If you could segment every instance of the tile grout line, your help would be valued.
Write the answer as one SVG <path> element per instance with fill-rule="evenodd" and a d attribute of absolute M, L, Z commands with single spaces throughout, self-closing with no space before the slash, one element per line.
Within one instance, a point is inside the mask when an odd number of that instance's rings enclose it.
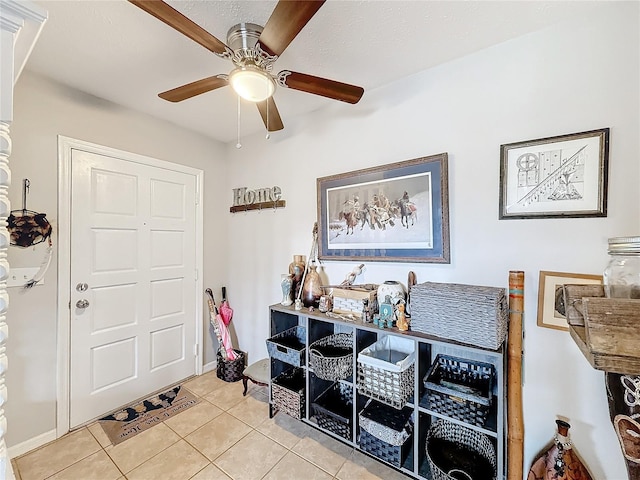
<path fill-rule="evenodd" d="M 100 446 L 100 447 L 107 457 L 120 473 L 122 477 L 126 478 L 125 474 L 122 470 L 112 458 L 106 450 L 106 447 L 102 445 L 98 438 L 91 431 L 88 427 L 85 427 L 94 438 Z M 97 422 L 100 427 L 101 428 L 103 427 Z M 109 446 L 110 446 L 114 444 L 110 443 Z M 70 467 L 65 467 L 68 468 Z"/>
<path fill-rule="evenodd" d="M 327 470 L 328 466 L 322 467 L 294 450 L 308 434 L 303 432 L 301 437 L 297 432 L 292 445 L 287 441 L 274 438 L 268 433 L 259 430 L 262 426 L 271 427 L 266 425 L 273 417 L 265 415 L 263 419 L 254 425 L 238 417 L 230 412 L 243 402 L 252 399 L 260 403 L 262 408 L 268 407 L 268 395 L 263 394 L 262 390 L 249 391 L 246 396 L 242 396 L 238 401 L 225 408 L 205 397 L 216 392 L 219 388 L 227 386 L 231 389 L 231 384 L 217 384 L 213 389 L 201 395 L 191 391 L 188 387 L 184 388 L 201 400 L 219 409 L 221 412 L 194 430 L 184 434 L 179 433 L 166 423 L 166 420 L 161 422 L 173 432 L 178 439 L 140 464 L 131 469 L 129 473 L 155 459 L 165 452 L 170 448 L 174 447 L 182 440 L 207 460 L 207 464 L 189 478 L 195 477 L 204 470 L 210 467 L 216 468 L 232 479 L 230 474 L 214 462 L 233 448 L 241 441 L 254 432 L 284 448 L 285 453 L 261 478 L 268 476 L 285 458 L 289 452 L 301 460 L 308 463 L 329 476 L 333 480 L 339 480 L 339 473 L 353 456 L 356 449 L 352 448 L 348 455 L 340 455 L 341 461 L 334 475 Z M 201 429 L 224 413 L 237 420 L 248 427 L 248 432 L 243 435 L 222 451 L 217 454 L 212 461 L 197 447 L 186 438 Z M 65 467 L 58 472 L 48 475 L 46 478 L 56 475 L 100 451 L 104 452 L 111 463 L 115 466 L 120 478 L 127 479 L 127 475 L 108 453 L 107 448 L 113 446 L 112 442 L 103 446 L 97 435 L 88 428 L 90 425 L 83 426 L 100 447 L 95 451 Z M 11 459 L 16 471 L 16 478 L 21 479 L 22 475 L 15 459 Z M 275 424 L 286 431 L 286 426 Z M 49 444 L 40 447 L 34 451 L 44 448 Z M 277 436 L 275 430 L 271 435 Z M 255 416 L 256 421 L 261 417 Z M 252 404 L 252 414 L 254 407 Z M 27 452 L 26 455 L 33 452 Z"/>
<path fill-rule="evenodd" d="M 17 459 L 21 458 L 36 452 L 42 450 L 61 439 L 57 439 L 51 441 L 46 444 L 39 447 L 31 451 L 27 452 L 11 460 L 15 460 L 13 464 L 16 468 L 20 479 L 23 476 L 18 465 Z M 68 468 L 82 461 L 98 452 L 100 450 L 96 450 L 66 466 L 57 471 L 43 477 L 46 480 L 46 479 L 58 474 Z M 87 431 L 96 442 L 101 450 L 102 446 L 88 429 L 86 426 L 84 426 L 72 432 L 69 432 L 69 434 L 74 434 L 80 432 L 84 429 L 88 430 Z"/>

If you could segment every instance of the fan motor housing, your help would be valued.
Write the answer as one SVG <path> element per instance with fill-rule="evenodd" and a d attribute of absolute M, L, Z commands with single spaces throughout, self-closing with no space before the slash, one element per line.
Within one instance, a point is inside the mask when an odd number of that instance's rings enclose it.
<path fill-rule="evenodd" d="M 227 45 L 234 51 L 241 49 L 249 50 L 254 48 L 263 30 L 263 27 L 254 23 L 242 22 L 230 28 L 227 35 Z"/>
<path fill-rule="evenodd" d="M 242 22 L 230 28 L 227 35 L 227 44 L 234 52 L 231 59 L 236 66 L 243 67 L 247 65 L 254 65 L 267 71 L 271 70 L 273 62 L 278 58 L 269 55 L 257 45 L 260 36 L 264 28 L 257 24 L 246 22 Z"/>

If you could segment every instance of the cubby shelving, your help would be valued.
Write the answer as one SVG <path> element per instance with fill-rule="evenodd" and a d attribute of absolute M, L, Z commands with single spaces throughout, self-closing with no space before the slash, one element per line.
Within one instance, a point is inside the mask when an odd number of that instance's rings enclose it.
<path fill-rule="evenodd" d="M 413 409 L 413 437 L 409 453 L 401 466 L 389 464 L 409 477 L 431 480 L 430 470 L 425 452 L 427 432 L 432 422 L 442 418 L 485 434 L 493 444 L 496 452 L 497 480 L 506 479 L 506 364 L 505 345 L 496 351 L 464 344 L 415 332 L 402 332 L 395 328 L 382 328 L 359 320 L 351 321 L 333 318 L 317 311 L 310 312 L 306 309 L 296 311 L 293 306 L 288 307 L 277 304 L 269 307 L 270 335 L 275 335 L 297 326 L 303 326 L 306 332 L 305 353 L 301 368 L 305 370 L 306 386 L 304 398 L 305 408 L 300 420 L 349 445 L 360 450 L 358 439 L 358 416 L 370 398 L 359 393 L 356 383 L 357 354 L 386 335 L 394 335 L 409 338 L 414 342 L 416 356 L 413 398 L 408 399 L 407 406 Z M 486 422 L 483 426 L 477 426 L 448 416 L 430 409 L 423 380 L 438 354 L 447 355 L 492 365 L 495 370 L 495 380 L 491 390 L 492 402 Z M 314 412 L 313 403 L 335 383 L 317 377 L 309 365 L 309 345 L 322 338 L 337 333 L 349 333 L 353 335 L 353 375 L 336 383 L 343 397 L 351 400 L 350 408 L 333 403 L 333 412 L 322 412 L 338 419 L 345 420 L 350 417 L 348 434 L 346 428 L 328 429 L 319 424 Z M 285 361 L 271 357 L 271 379 L 291 368 Z M 277 408 L 270 402 L 270 414 L 274 413 Z M 384 463 L 389 463 L 371 454 L 364 452 Z"/>

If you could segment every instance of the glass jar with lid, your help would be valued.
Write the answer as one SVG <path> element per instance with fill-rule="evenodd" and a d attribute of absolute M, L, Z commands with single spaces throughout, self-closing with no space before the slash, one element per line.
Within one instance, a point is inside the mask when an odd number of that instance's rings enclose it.
<path fill-rule="evenodd" d="M 640 299 L 640 236 L 635 236 L 631 237 L 617 237 L 608 239 L 608 252 L 610 256 L 610 260 L 604 271 L 603 278 L 605 289 L 605 293 L 608 298 L 635 298 Z"/>

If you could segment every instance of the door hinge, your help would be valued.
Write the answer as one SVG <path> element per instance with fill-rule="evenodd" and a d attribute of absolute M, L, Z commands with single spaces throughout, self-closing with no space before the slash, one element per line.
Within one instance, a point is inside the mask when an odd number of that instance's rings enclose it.
<path fill-rule="evenodd" d="M 194 356 L 198 357 L 198 343 L 197 343 L 195 344 L 194 345 Z"/>

